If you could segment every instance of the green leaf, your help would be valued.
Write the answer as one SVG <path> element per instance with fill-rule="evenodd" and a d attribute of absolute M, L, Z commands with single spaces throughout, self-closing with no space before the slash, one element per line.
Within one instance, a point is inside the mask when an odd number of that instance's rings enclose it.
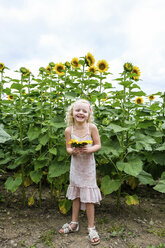
<path fill-rule="evenodd" d="M 27 134 L 30 141 L 31 141 L 38 138 L 41 132 L 41 128 L 39 127 L 37 127 L 31 126 L 29 129 Z"/>
<path fill-rule="evenodd" d="M 42 174 L 43 176 L 42 171 L 38 170 L 39 171 L 32 171 L 30 172 L 30 176 L 33 182 L 36 182 L 34 183 L 38 184 L 42 178 Z"/>
<path fill-rule="evenodd" d="M 139 132 L 138 131 L 135 135 L 136 142 L 137 141 L 144 142 L 148 144 L 155 144 L 156 142 L 153 138 L 147 135 L 145 135 Z"/>
<path fill-rule="evenodd" d="M 35 151 L 40 151 L 42 147 L 42 145 L 40 144 L 38 144 L 35 149 Z"/>
<path fill-rule="evenodd" d="M 164 165 L 165 165 L 165 153 L 160 151 L 161 152 L 155 152 L 152 156 L 153 161 L 157 164 Z"/>
<path fill-rule="evenodd" d="M 101 189 L 105 196 L 106 195 L 110 194 L 115 191 L 116 191 L 120 188 L 121 184 L 121 181 L 119 180 L 111 180 L 109 176 L 107 175 L 103 177 L 102 180 L 101 185 Z"/>
<path fill-rule="evenodd" d="M 65 96 L 70 99 L 75 99 L 77 96 L 77 94 L 73 91 L 71 92 L 67 92 L 66 91 Z"/>
<path fill-rule="evenodd" d="M 24 86 L 18 83 L 14 83 L 11 85 L 11 89 L 17 89 L 19 92 Z"/>
<path fill-rule="evenodd" d="M 0 157 L 1 159 L 5 157 L 5 154 L 1 148 L 0 150 Z"/>
<path fill-rule="evenodd" d="M 127 164 L 124 169 L 124 172 L 128 174 L 136 177 L 142 170 L 143 162 L 138 158 L 134 158 L 136 159 L 133 159 L 127 162 Z"/>
<path fill-rule="evenodd" d="M 148 173 L 143 170 L 142 170 L 138 176 L 137 177 L 142 184 L 147 185 L 145 184 L 154 185 L 155 184 L 155 180 L 153 179 L 152 175 Z"/>
<path fill-rule="evenodd" d="M 55 128 L 57 129 L 66 127 L 66 124 L 64 122 L 60 122 L 54 123 L 55 122 L 50 122 L 50 125 Z"/>
<path fill-rule="evenodd" d="M 122 161 L 118 161 L 116 164 L 117 168 L 121 171 L 124 171 L 124 169 L 127 163 Z"/>
<path fill-rule="evenodd" d="M 19 165 L 27 163 L 28 159 L 29 161 L 30 156 L 26 155 L 23 155 L 19 157 L 14 161 L 14 164 L 8 166 L 7 168 L 10 169 L 14 169 L 18 167 Z"/>
<path fill-rule="evenodd" d="M 10 190 L 12 193 L 15 192 L 22 183 L 22 178 L 20 174 L 19 176 L 17 176 L 14 180 L 12 177 L 8 177 L 8 178 L 5 183 L 5 186 L 6 190 Z"/>
<path fill-rule="evenodd" d="M 47 166 L 49 161 L 45 159 L 46 160 L 38 161 L 39 160 L 34 161 L 34 170 L 37 171 L 37 170 Z"/>
<path fill-rule="evenodd" d="M 12 157 L 7 157 L 5 158 L 0 160 L 0 165 L 4 165 L 8 163 L 12 160 Z"/>
<path fill-rule="evenodd" d="M 142 170 L 142 168 L 143 162 L 138 158 L 134 158 L 136 159 L 129 160 L 128 162 L 124 162 L 120 161 L 116 163 L 117 166 L 120 171 L 123 171 L 129 175 L 131 175 L 137 177 Z"/>
<path fill-rule="evenodd" d="M 11 136 L 0 126 L 0 143 L 5 143 L 7 141 L 11 140 Z"/>
<path fill-rule="evenodd" d="M 40 145 L 41 143 L 44 147 L 46 145 L 49 140 L 49 138 L 48 134 L 46 134 L 42 136 L 39 138 Z"/>
<path fill-rule="evenodd" d="M 128 128 L 124 128 L 118 125 L 111 123 L 111 124 L 106 127 L 113 129 L 112 130 L 116 133 L 121 132 L 127 130 L 128 130 Z"/>
<path fill-rule="evenodd" d="M 162 193 L 165 193 L 165 177 L 164 179 L 160 179 L 158 183 L 153 189 Z"/>
<path fill-rule="evenodd" d="M 50 151 L 49 152 L 54 155 L 57 155 L 57 149 L 56 148 L 52 148 L 48 150 Z"/>
<path fill-rule="evenodd" d="M 156 149 L 156 150 L 160 151 L 164 151 L 165 149 L 165 141 L 161 146 Z"/>
<path fill-rule="evenodd" d="M 64 174 L 69 171 L 70 167 L 69 164 L 67 164 L 60 162 L 54 160 L 50 166 L 49 167 L 48 177 L 52 178 L 60 176 L 63 174 Z"/>

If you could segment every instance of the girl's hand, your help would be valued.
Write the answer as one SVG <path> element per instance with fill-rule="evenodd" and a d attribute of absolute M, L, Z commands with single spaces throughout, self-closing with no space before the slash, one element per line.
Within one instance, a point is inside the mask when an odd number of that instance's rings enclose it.
<path fill-rule="evenodd" d="M 72 148 L 73 150 L 72 154 L 75 155 L 77 155 L 83 153 L 82 148 L 74 147 Z"/>
<path fill-rule="evenodd" d="M 87 153 L 87 154 L 91 153 L 91 147 L 83 146 L 85 147 L 80 148 L 82 149 L 82 153 Z"/>

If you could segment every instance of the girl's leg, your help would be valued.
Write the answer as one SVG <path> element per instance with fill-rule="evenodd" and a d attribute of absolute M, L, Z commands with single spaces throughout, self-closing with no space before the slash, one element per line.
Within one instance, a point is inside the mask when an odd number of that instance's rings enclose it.
<path fill-rule="evenodd" d="M 90 228 L 94 227 L 94 217 L 95 213 L 94 204 L 92 203 L 86 203 L 86 210 L 88 221 L 88 228 Z M 99 238 L 95 238 L 90 242 L 95 243 L 99 241 Z"/>
<path fill-rule="evenodd" d="M 72 207 L 72 222 L 78 222 L 79 215 L 80 205 L 80 198 L 77 198 L 73 200 Z"/>
<path fill-rule="evenodd" d="M 94 208 L 94 204 L 92 203 L 86 203 L 86 212 L 88 220 L 88 228 L 93 227 L 94 227 L 94 212 L 95 212 Z"/>
<path fill-rule="evenodd" d="M 72 207 L 72 222 L 78 222 L 79 213 L 80 207 L 80 198 L 77 198 L 73 200 Z M 72 224 L 70 225 L 72 229 L 73 230 L 77 228 L 77 224 Z M 60 233 L 64 233 L 64 229 L 62 227 L 60 230 Z"/>

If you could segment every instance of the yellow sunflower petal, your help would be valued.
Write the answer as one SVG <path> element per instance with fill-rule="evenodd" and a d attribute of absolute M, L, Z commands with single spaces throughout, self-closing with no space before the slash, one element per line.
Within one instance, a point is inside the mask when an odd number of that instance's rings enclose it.
<path fill-rule="evenodd" d="M 133 66 L 132 74 L 133 72 L 133 74 L 137 74 L 137 76 L 136 76 L 131 77 L 135 80 L 138 80 L 141 74 L 139 67 L 135 66 Z"/>
<path fill-rule="evenodd" d="M 142 104 L 143 102 L 143 98 L 141 97 L 137 97 L 135 100 L 136 104 Z"/>
<path fill-rule="evenodd" d="M 5 67 L 3 63 L 0 63 L 0 71 L 3 71 Z"/>
<path fill-rule="evenodd" d="M 149 97 L 148 95 L 148 99 L 151 101 L 155 99 L 155 96 L 154 95 L 150 95 Z"/>
<path fill-rule="evenodd" d="M 72 59 L 71 63 L 73 68 L 80 68 L 81 66 L 81 64 L 79 64 L 79 59 L 75 57 L 75 58 Z"/>
<path fill-rule="evenodd" d="M 55 70 L 58 75 L 61 76 L 65 74 L 64 69 L 65 71 L 65 65 L 64 65 L 61 63 L 55 65 Z"/>
<path fill-rule="evenodd" d="M 95 62 L 95 60 L 94 56 L 90 53 L 88 52 L 85 58 L 88 66 L 93 66 Z"/>
<path fill-rule="evenodd" d="M 109 66 L 106 60 L 102 60 L 98 61 L 97 65 L 98 71 L 102 73 L 108 70 Z"/>

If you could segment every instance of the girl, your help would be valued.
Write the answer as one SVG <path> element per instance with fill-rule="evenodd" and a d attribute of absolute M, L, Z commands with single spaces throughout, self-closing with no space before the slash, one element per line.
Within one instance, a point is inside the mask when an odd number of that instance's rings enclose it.
<path fill-rule="evenodd" d="M 100 139 L 97 127 L 91 123 L 93 118 L 93 114 L 92 109 L 88 101 L 80 99 L 73 103 L 70 107 L 66 115 L 66 119 L 68 126 L 65 131 L 66 145 L 67 152 L 71 155 L 70 184 L 67 191 L 67 195 L 68 199 L 73 200 L 72 209 L 72 223 L 63 225 L 59 232 L 64 233 L 77 232 L 79 229 L 78 217 L 80 208 L 86 210 L 88 222 L 88 228 L 89 238 L 92 245 L 100 244 L 100 239 L 94 225 L 94 203 L 100 203 L 101 198 L 101 194 L 96 182 L 96 170 L 95 165 L 94 152 L 98 151 L 101 147 Z M 71 144 L 68 144 L 71 139 L 76 139 L 79 141 L 92 140 L 94 144 L 89 144 L 82 147 L 72 147 Z"/>

